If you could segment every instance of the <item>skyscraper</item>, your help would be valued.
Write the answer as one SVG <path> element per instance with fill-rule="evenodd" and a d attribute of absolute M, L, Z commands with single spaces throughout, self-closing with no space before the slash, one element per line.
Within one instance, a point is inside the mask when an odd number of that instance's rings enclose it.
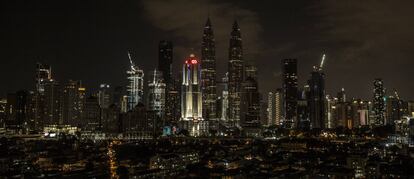
<path fill-rule="evenodd" d="M 228 74 L 229 104 L 229 119 L 233 126 L 234 125 L 239 126 L 240 114 L 241 93 L 242 89 L 243 75 L 243 57 L 242 42 L 240 29 L 237 21 L 235 21 L 232 29 L 229 48 L 229 57 L 228 70 L 229 76 Z"/>
<path fill-rule="evenodd" d="M 18 91 L 15 93 L 9 93 L 7 96 L 7 102 L 6 109 L 5 107 L 7 117 L 5 122 L 7 128 L 14 130 L 18 132 L 22 132 L 20 131 L 25 128 L 25 124 L 27 123 L 28 107 L 28 103 L 29 93 L 26 91 L 21 90 L 23 91 Z"/>
<path fill-rule="evenodd" d="M 158 70 L 162 72 L 165 84 L 166 83 L 171 83 L 172 77 L 173 49 L 173 45 L 171 41 L 167 41 L 163 40 L 159 42 L 159 49 Z"/>
<path fill-rule="evenodd" d="M 306 85 L 302 88 L 298 88 L 297 101 L 297 121 L 295 126 L 301 129 L 306 130 L 310 129 L 311 125 L 310 123 L 309 104 L 308 100 L 310 91 L 309 86 L 310 85 Z"/>
<path fill-rule="evenodd" d="M 246 136 L 258 136 L 258 130 L 260 126 L 260 96 L 258 88 L 257 72 L 257 68 L 253 65 L 248 64 L 245 68 L 245 76 L 246 78 L 243 83 L 242 87 L 243 87 L 241 99 L 241 124 L 243 128 L 244 132 Z"/>
<path fill-rule="evenodd" d="M 201 59 L 201 70 L 202 78 L 201 78 L 203 97 L 203 115 L 206 120 L 215 119 L 217 114 L 216 113 L 216 70 L 215 47 L 215 42 L 214 35 L 211 23 L 209 18 L 208 18 L 205 26 L 202 40 Z"/>
<path fill-rule="evenodd" d="M 44 111 L 44 115 L 45 115 L 42 120 L 43 120 L 44 124 L 49 125 L 54 125 L 59 124 L 59 125 L 63 124 L 62 111 L 62 102 L 61 98 L 62 92 L 60 84 L 56 81 L 52 79 L 50 79 L 44 83 L 44 109 L 41 111 Z"/>
<path fill-rule="evenodd" d="M 181 106 L 181 127 L 187 130 L 191 136 L 198 136 L 206 134 L 207 130 L 207 124 L 204 120 L 202 116 L 202 101 L 201 80 L 200 82 L 201 77 L 200 64 L 197 58 L 192 54 L 185 62 L 183 66 L 183 70 Z"/>
<path fill-rule="evenodd" d="M 45 84 L 52 80 L 52 70 L 50 66 L 46 64 L 43 64 L 38 62 L 37 64 L 36 62 L 35 84 L 36 84 L 35 88 L 34 97 L 34 108 L 33 106 L 34 112 L 35 128 L 39 130 L 43 130 L 43 125 L 45 124 L 46 114 L 47 113 L 45 110 L 46 103 L 45 88 Z"/>
<path fill-rule="evenodd" d="M 143 101 L 143 94 L 144 78 L 144 74 L 143 70 L 138 68 L 132 61 L 130 53 L 128 53 L 128 55 L 130 62 L 130 70 L 127 71 L 128 79 L 129 83 L 127 87 L 128 99 L 128 110 L 132 110 L 138 103 L 142 103 Z"/>
<path fill-rule="evenodd" d="M 334 121 L 335 117 L 335 110 L 336 106 L 337 98 L 333 98 L 329 95 L 326 95 L 325 100 L 326 98 L 325 109 L 325 127 L 329 129 L 331 129 L 335 127 L 334 125 L 335 125 Z"/>
<path fill-rule="evenodd" d="M 162 73 L 160 71 L 154 70 L 154 71 L 151 76 L 148 85 L 148 109 L 153 112 L 156 116 L 156 119 L 160 120 L 164 120 L 165 106 L 165 91 L 166 85 L 163 81 L 162 77 Z M 160 123 L 164 123 L 164 121 L 159 121 Z"/>
<path fill-rule="evenodd" d="M 325 128 L 325 76 L 321 69 L 317 67 L 314 67 L 314 71 L 311 73 L 311 77 L 308 81 L 309 89 L 308 102 L 309 112 L 309 116 L 311 124 L 311 128 L 318 128 L 322 129 Z"/>
<path fill-rule="evenodd" d="M 111 88 L 109 84 L 102 84 L 99 86 L 98 97 L 98 102 L 100 107 L 104 109 L 106 109 L 111 105 L 112 101 L 112 99 Z"/>
<path fill-rule="evenodd" d="M 395 121 L 396 121 L 400 120 L 403 116 L 409 114 L 408 111 L 408 103 L 402 100 L 397 93 L 398 92 L 394 92 L 395 95 L 389 96 L 386 99 L 385 105 L 386 107 L 386 120 L 385 124 L 390 125 L 395 125 Z"/>
<path fill-rule="evenodd" d="M 374 96 L 373 103 L 374 121 L 374 125 L 379 126 L 384 125 L 385 123 L 385 90 L 384 88 L 382 79 L 378 79 L 380 78 L 374 80 L 374 88 L 373 92 Z"/>
<path fill-rule="evenodd" d="M 49 80 L 52 79 L 52 75 L 51 68 L 49 65 L 40 63 L 38 62 L 36 65 L 36 78 L 35 76 L 36 82 L 36 91 L 40 93 L 43 93 L 44 91 L 44 83 Z"/>
<path fill-rule="evenodd" d="M 280 125 L 283 118 L 283 93 L 282 89 L 278 89 L 274 92 L 269 92 L 268 97 L 268 118 L 267 125 L 274 125 L 278 126 Z"/>
<path fill-rule="evenodd" d="M 282 122 L 285 127 L 288 128 L 296 128 L 297 126 L 297 107 L 298 87 L 297 64 L 297 60 L 295 59 L 284 59 L 283 61 L 282 59 L 283 83 L 284 104 L 285 118 L 283 122 Z"/>
<path fill-rule="evenodd" d="M 158 69 L 162 74 L 164 80 L 162 81 L 166 84 L 165 91 L 165 122 L 169 123 L 174 125 L 179 120 L 180 116 L 180 84 L 173 76 L 173 70 L 172 66 L 173 62 L 173 45 L 171 41 L 163 40 L 159 42 L 159 52 Z"/>
<path fill-rule="evenodd" d="M 81 81 L 77 81 L 69 80 L 68 82 L 64 84 L 62 91 L 62 112 L 63 124 L 66 124 L 75 126 L 79 125 L 81 120 L 83 109 L 84 99 L 84 95 L 82 89 L 84 89 L 81 85 Z"/>
<path fill-rule="evenodd" d="M 220 119 L 225 122 L 229 121 L 228 120 L 229 109 L 228 92 L 228 73 L 226 73 L 224 77 L 222 79 L 222 83 L 221 83 L 223 87 L 221 98 L 221 100 Z"/>

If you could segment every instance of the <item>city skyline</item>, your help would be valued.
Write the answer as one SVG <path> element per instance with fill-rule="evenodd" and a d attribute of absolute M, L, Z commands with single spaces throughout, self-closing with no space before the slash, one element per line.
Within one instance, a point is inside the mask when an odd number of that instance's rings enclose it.
<path fill-rule="evenodd" d="M 382 78 L 386 89 L 391 92 L 396 89 L 402 98 L 409 100 L 414 98 L 410 91 L 414 87 L 409 81 L 412 51 L 410 52 L 412 36 L 409 32 L 413 25 L 405 18 L 410 12 L 403 8 L 409 7 L 410 2 L 404 1 L 390 5 L 386 3 L 376 3 L 374 7 L 379 8 L 381 12 L 373 11 L 368 3 L 358 2 L 341 3 L 334 5 L 324 1 L 317 4 L 296 2 L 288 3 L 266 1 L 262 3 L 221 1 L 179 1 L 168 8 L 163 1 L 147 1 L 118 3 L 112 2 L 105 2 L 99 5 L 76 2 L 70 4 L 51 2 L 33 3 L 9 2 L 5 4 L 5 14 L 2 46 L 1 51 L 3 55 L 2 65 L 9 67 L 1 72 L 1 79 L 7 85 L 0 90 L 0 94 L 4 97 L 7 93 L 22 89 L 32 89 L 34 85 L 33 78 L 34 71 L 33 67 L 38 60 L 53 67 L 55 79 L 61 81 L 70 80 L 81 80 L 87 89 L 96 90 L 102 82 L 114 86 L 126 84 L 124 71 L 129 67 L 126 51 L 130 50 L 138 66 L 143 67 L 145 72 L 149 72 L 157 66 L 157 47 L 160 40 L 170 40 L 175 44 L 174 61 L 174 69 L 179 69 L 181 60 L 189 53 L 200 54 L 202 31 L 205 21 L 209 16 L 215 29 L 217 67 L 217 78 L 221 78 L 227 68 L 227 54 L 229 30 L 234 20 L 238 20 L 243 36 L 245 59 L 254 61 L 258 69 L 259 88 L 262 94 L 274 90 L 281 86 L 281 73 L 280 60 L 286 58 L 298 58 L 298 85 L 303 86 L 308 78 L 313 65 L 318 63 L 323 52 L 328 55 L 325 69 L 327 94 L 334 94 L 344 87 L 349 97 L 372 99 L 372 79 Z M 167 13 L 174 7 L 180 12 L 171 17 L 166 18 L 165 14 L 153 7 L 163 7 Z M 190 11 L 199 11 L 190 19 L 185 17 L 181 11 L 191 6 L 198 6 Z M 372 13 L 351 13 L 354 6 Z M 382 32 L 373 28 L 387 27 L 394 24 L 396 29 L 383 28 Z M 348 20 L 356 20 L 354 29 L 348 24 Z M 386 16 L 389 11 L 400 10 L 392 16 Z M 117 12 L 119 16 L 110 16 L 108 12 Z M 170 19 L 177 24 L 171 24 L 165 20 Z M 218 16 L 222 10 L 226 11 L 223 16 Z M 209 6 L 207 10 L 198 7 Z M 345 32 L 340 28 L 353 30 Z M 156 36 L 148 36 L 152 32 Z M 312 37 L 312 32 L 318 32 Z M 340 12 L 347 12 L 343 16 Z M 385 19 L 377 22 L 376 19 Z M 73 11 L 74 15 L 67 13 Z M 367 26 L 372 28 L 361 28 Z"/>
<path fill-rule="evenodd" d="M 414 178 L 414 85 L 411 81 L 414 52 L 414 20 L 413 1 L 383 2 L 372 0 L 338 1 L 322 0 L 318 1 L 298 0 L 293 1 L 213 0 L 159 0 L 93 1 L 69 0 L 59 1 L 46 0 L 42 1 L 9 1 L 0 3 L 0 59 L 2 88 L 0 88 L 0 178 L 247 178 Z"/>

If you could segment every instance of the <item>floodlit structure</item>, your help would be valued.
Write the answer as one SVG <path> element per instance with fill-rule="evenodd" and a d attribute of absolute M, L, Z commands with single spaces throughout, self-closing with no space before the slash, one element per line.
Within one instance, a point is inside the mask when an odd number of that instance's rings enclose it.
<path fill-rule="evenodd" d="M 180 123 L 182 128 L 187 130 L 191 136 L 196 136 L 205 135 L 207 128 L 207 124 L 204 120 L 202 116 L 202 103 L 201 80 L 200 82 L 201 77 L 200 64 L 197 58 L 192 54 L 185 62 L 183 66 L 182 86 L 181 107 L 181 118 Z"/>
<path fill-rule="evenodd" d="M 138 103 L 142 103 L 143 94 L 144 78 L 144 74 L 143 70 L 138 68 L 133 62 L 131 56 L 131 55 L 128 51 L 128 55 L 130 62 L 130 68 L 127 72 L 128 78 L 129 83 L 127 87 L 128 99 L 128 110 L 132 110 Z"/>

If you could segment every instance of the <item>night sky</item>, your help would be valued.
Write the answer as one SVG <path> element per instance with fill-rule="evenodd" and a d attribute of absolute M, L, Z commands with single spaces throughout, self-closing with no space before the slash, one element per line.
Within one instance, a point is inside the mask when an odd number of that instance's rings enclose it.
<path fill-rule="evenodd" d="M 37 0 L 32 1 L 6 0 L 0 2 L 0 78 L 1 84 L 0 95 L 4 97 L 6 93 L 22 89 L 34 89 L 35 62 L 40 61 L 51 65 L 54 78 L 62 82 L 69 79 L 81 80 L 88 89 L 95 90 L 101 82 L 115 85 L 125 85 L 128 65 L 127 50 L 131 51 L 137 65 L 143 68 L 147 74 L 157 66 L 158 56 L 158 41 L 166 39 L 174 42 L 174 65 L 177 72 L 187 54 L 194 53 L 199 57 L 203 27 L 209 15 L 216 35 L 216 49 L 218 72 L 218 78 L 222 77 L 227 67 L 229 38 L 233 21 L 238 19 L 243 39 L 244 59 L 255 63 L 259 70 L 259 87 L 261 92 L 268 92 L 281 86 L 281 58 L 297 58 L 299 65 L 299 83 L 302 87 L 312 71 L 312 66 L 319 63 L 323 52 L 328 56 L 325 67 L 327 94 L 336 94 L 343 86 L 349 96 L 372 99 L 373 78 L 383 78 L 385 86 L 391 93 L 395 88 L 403 99 L 414 99 L 414 84 L 412 76 L 414 76 L 414 0 L 397 1 L 359 0 L 351 1 L 315 0 L 281 1 L 269 0 L 231 1 L 223 0 L 211 1 L 185 0 L 163 1 L 155 0 L 139 1 L 135 0 L 125 1 L 82 0 L 76 1 Z"/>

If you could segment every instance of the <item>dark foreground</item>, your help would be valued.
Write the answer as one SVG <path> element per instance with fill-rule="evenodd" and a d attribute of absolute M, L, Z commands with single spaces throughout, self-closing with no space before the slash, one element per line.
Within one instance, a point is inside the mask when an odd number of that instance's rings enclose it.
<path fill-rule="evenodd" d="M 198 178 L 226 177 L 233 178 L 335 178 L 392 178 L 396 177 L 409 178 L 414 175 L 414 168 L 413 151 L 407 146 L 389 143 L 385 140 L 377 139 L 347 139 L 324 137 L 301 137 L 296 136 L 274 139 L 222 138 L 218 139 L 206 138 L 169 138 L 154 140 L 128 141 L 115 140 L 97 141 L 80 141 L 73 137 L 65 137 L 57 140 L 13 138 L 0 138 L 0 178 L 6 177 L 11 178 L 72 178 L 76 177 L 85 178 L 158 178 L 162 177 L 187 178 L 191 177 Z"/>

